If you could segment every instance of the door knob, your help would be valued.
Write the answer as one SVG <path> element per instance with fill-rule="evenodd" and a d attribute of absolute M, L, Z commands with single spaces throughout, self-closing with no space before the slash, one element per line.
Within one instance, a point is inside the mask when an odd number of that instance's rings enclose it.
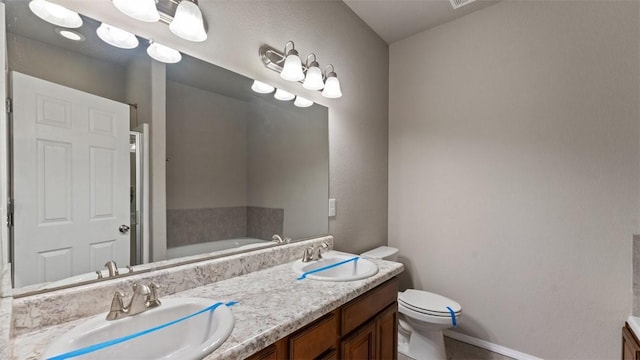
<path fill-rule="evenodd" d="M 129 226 L 125 225 L 121 225 L 119 228 L 120 233 L 123 234 L 127 234 L 129 232 L 130 228 Z"/>

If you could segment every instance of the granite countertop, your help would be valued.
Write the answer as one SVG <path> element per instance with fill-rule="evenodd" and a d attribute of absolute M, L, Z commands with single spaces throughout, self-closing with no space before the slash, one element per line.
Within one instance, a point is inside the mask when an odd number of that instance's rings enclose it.
<path fill-rule="evenodd" d="M 372 259 L 379 267 L 379 272 L 370 278 L 348 282 L 326 282 L 310 280 L 297 280 L 291 268 L 291 263 L 284 264 L 177 293 L 169 297 L 200 297 L 209 298 L 213 301 L 238 301 L 239 303 L 231 308 L 236 321 L 233 331 L 227 340 L 215 351 L 204 359 L 210 360 L 215 359 L 240 359 L 245 358 L 301 328 L 324 315 L 402 272 L 403 264 Z M 13 340 L 13 359 L 38 359 L 51 341 L 86 320 L 80 319 L 62 324 L 41 329 L 20 335 Z"/>

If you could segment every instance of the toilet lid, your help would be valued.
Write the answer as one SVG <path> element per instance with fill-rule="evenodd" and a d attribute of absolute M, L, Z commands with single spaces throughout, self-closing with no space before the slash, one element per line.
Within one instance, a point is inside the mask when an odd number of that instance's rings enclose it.
<path fill-rule="evenodd" d="M 405 291 L 399 293 L 398 300 L 402 305 L 414 311 L 425 314 L 436 316 L 450 316 L 449 307 L 458 315 L 461 311 L 461 305 L 450 299 L 440 295 L 424 291 L 412 289 L 408 289 Z"/>

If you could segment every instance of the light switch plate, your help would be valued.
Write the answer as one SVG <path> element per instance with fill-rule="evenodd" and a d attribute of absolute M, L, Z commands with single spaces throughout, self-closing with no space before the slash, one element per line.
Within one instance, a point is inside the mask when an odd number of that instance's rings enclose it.
<path fill-rule="evenodd" d="M 336 199 L 329 199 L 329 207 L 328 216 L 331 217 L 335 217 L 336 215 Z"/>

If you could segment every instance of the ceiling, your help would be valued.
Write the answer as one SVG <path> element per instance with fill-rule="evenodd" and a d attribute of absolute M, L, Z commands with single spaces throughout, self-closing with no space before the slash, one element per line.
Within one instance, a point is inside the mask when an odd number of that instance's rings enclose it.
<path fill-rule="evenodd" d="M 499 0 L 479 0 L 454 10 L 449 0 L 343 0 L 356 14 L 384 40 L 389 44 L 471 13 L 499 2 Z"/>

